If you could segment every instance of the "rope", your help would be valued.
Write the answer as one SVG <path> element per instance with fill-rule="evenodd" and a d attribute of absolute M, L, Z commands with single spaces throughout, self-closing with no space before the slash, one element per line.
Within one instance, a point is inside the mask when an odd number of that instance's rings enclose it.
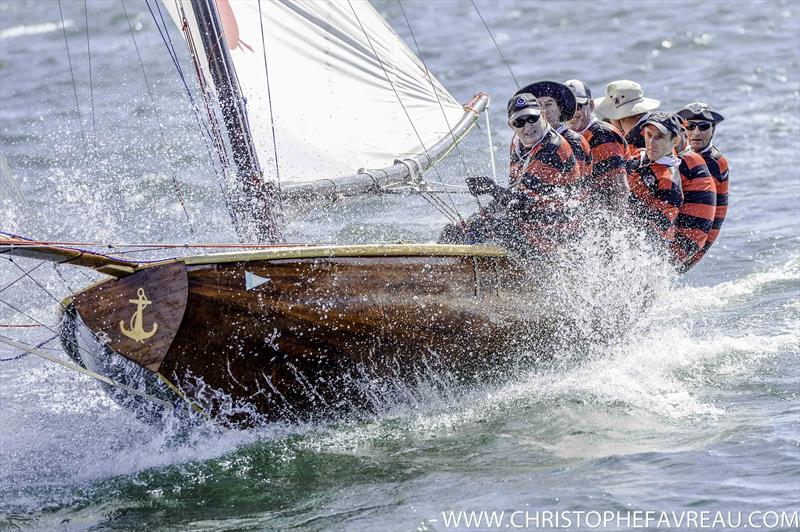
<path fill-rule="evenodd" d="M 261 0 L 258 0 L 258 4 L 260 27 L 261 32 L 265 74 L 269 109 L 272 135 L 274 157 L 275 161 L 276 177 L 278 185 L 279 198 L 281 197 L 280 193 L 281 187 L 278 154 L 274 115 L 273 111 L 268 67 L 266 49 L 265 36 L 263 22 L 263 17 L 261 7 Z"/>
<path fill-rule="evenodd" d="M 424 144 L 424 143 L 410 116 L 407 109 L 403 103 L 396 88 L 389 75 L 369 36 L 359 18 L 350 0 L 348 0 L 348 4 L 365 36 L 367 41 L 383 71 L 387 81 L 390 85 L 411 126 L 421 145 L 429 161 L 433 162 L 433 160 Z M 455 205 L 451 197 L 448 196 L 453 210 L 457 216 L 459 221 L 464 222 Z M 444 182 L 436 167 L 432 167 L 440 182 L 444 185 Z"/>
<path fill-rule="evenodd" d="M 213 169 L 219 178 L 220 173 L 217 169 L 211 150 L 208 144 L 208 140 L 215 144 L 220 161 L 222 174 L 225 175 L 224 167 L 225 169 L 224 151 L 219 149 L 214 136 L 207 126 L 200 118 L 200 111 L 189 87 L 181 67 L 170 36 L 165 23 L 163 31 L 150 4 L 150 0 L 145 0 L 145 2 L 166 48 L 182 82 L 188 99 L 201 132 L 205 132 L 206 136 L 203 136 L 205 146 Z M 160 7 L 156 4 L 159 14 L 161 14 Z M 163 23 L 163 14 L 161 18 Z"/>
<path fill-rule="evenodd" d="M 25 351 L 15 356 L 6 358 L 0 358 L 0 362 L 5 362 L 17 360 L 21 359 L 31 353 Z M 48 343 L 52 341 L 53 339 L 58 338 L 58 335 L 55 335 L 44 341 L 35 346 L 38 349 L 44 347 Z"/>
<path fill-rule="evenodd" d="M 77 89 L 74 72 L 71 60 L 71 56 L 69 48 L 65 24 L 63 14 L 61 0 L 58 0 L 58 3 L 63 33 L 67 54 L 69 67 L 71 75 L 73 90 L 75 99 L 76 109 L 78 115 L 83 143 L 85 152 L 88 157 L 88 146 L 84 129 L 83 121 L 78 98 Z"/>
<path fill-rule="evenodd" d="M 470 0 L 474 8 L 483 24 L 491 39 L 501 58 L 505 64 L 517 88 L 520 88 L 520 85 L 516 77 L 513 72 L 509 63 L 506 59 L 487 24 L 479 10 L 474 0 Z"/>
<path fill-rule="evenodd" d="M 170 403 L 126 385 L 117 382 L 105 376 L 66 361 L 40 350 L 39 348 L 13 340 L 4 336 L 0 335 L 0 342 L 40 357 L 51 362 L 58 364 L 69 369 L 89 376 L 97 380 L 162 405 L 172 410 L 175 407 Z"/>
<path fill-rule="evenodd" d="M 458 146 L 453 130 L 433 81 L 433 79 L 428 68 L 410 23 L 403 5 L 402 0 L 398 0 L 399 4 L 419 57 L 422 63 L 434 94 L 441 111 L 449 132 L 452 138 L 465 172 L 469 172 L 464 158 Z"/>
<path fill-rule="evenodd" d="M 120 0 L 137 56 L 139 65 L 142 73 L 148 95 L 153 108 L 160 135 L 162 142 L 162 146 L 167 157 L 171 161 L 170 152 L 167 144 L 165 132 L 160 115 L 151 90 L 149 80 L 146 73 L 135 36 L 125 5 L 124 0 Z M 184 196 L 174 172 L 170 172 L 170 176 L 172 180 L 179 202 L 189 227 L 190 235 L 194 236 L 194 229 L 185 204 Z"/>
<path fill-rule="evenodd" d="M 42 290 L 53 299 L 65 310 L 67 310 L 66 306 L 54 296 L 35 279 L 29 274 L 34 270 L 46 262 L 42 260 L 37 266 L 26 271 L 17 264 L 13 259 L 6 257 L 0 257 L 6 259 L 23 272 L 23 275 L 11 283 L 12 285 L 18 282 L 24 277 L 28 277 Z M 4 304 L 33 322 L 55 334 L 60 334 L 60 332 L 21 310 L 1 298 L 0 303 Z M 73 258 L 58 262 L 57 264 L 69 263 Z M 82 350 L 94 358 L 93 354 L 83 349 Z M 5 291 L 10 285 L 3 288 L 0 292 Z M 91 333 L 97 338 L 95 332 Z M 98 342 L 100 342 L 98 337 Z"/>
<path fill-rule="evenodd" d="M 195 76 L 199 86 L 208 119 L 208 126 L 201 120 L 199 108 L 193 98 L 177 58 L 176 52 L 165 23 L 163 34 L 148 0 L 145 0 L 152 17 L 160 33 L 163 41 L 174 63 L 183 83 L 201 133 L 205 131 L 204 142 L 209 159 L 217 177 L 217 182 L 236 233 L 241 234 L 240 222 L 233 206 L 233 201 L 230 193 L 224 183 L 228 178 L 227 170 L 229 163 L 225 146 L 220 133 L 220 129 L 208 98 L 209 90 L 200 66 L 194 42 L 182 4 L 176 2 L 183 22 L 182 29 L 195 70 Z M 220 170 L 218 173 L 214 157 L 209 146 L 209 139 L 217 153 L 217 159 L 220 165 Z M 158 2 L 156 6 L 162 21 L 164 21 Z"/>
<path fill-rule="evenodd" d="M 86 38 L 88 63 L 89 79 L 90 97 L 92 121 L 93 143 L 94 152 L 96 152 L 96 146 L 97 138 L 96 127 L 95 110 L 93 92 L 93 78 L 90 43 L 90 34 L 88 14 L 87 0 L 84 0 L 84 9 L 86 29 Z"/>
<path fill-rule="evenodd" d="M 443 116 L 449 132 L 453 140 L 453 144 L 459 156 L 461 162 L 464 169 L 465 173 L 469 173 L 465 160 L 458 145 L 458 141 L 455 136 L 435 85 L 420 48 L 401 0 L 398 1 L 402 12 L 418 54 L 424 68 L 434 94 Z M 442 185 L 448 198 L 455 209 L 455 204 L 442 180 Z M 475 198 L 480 208 L 480 203 L 477 197 Z"/>

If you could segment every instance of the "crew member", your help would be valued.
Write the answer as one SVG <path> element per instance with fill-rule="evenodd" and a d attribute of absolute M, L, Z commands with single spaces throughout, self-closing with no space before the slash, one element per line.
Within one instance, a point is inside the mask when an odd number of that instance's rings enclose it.
<path fill-rule="evenodd" d="M 511 98 L 507 106 L 509 126 L 515 131 L 511 146 L 510 171 L 510 184 L 508 188 L 501 187 L 487 176 L 467 177 L 467 185 L 473 195 L 489 194 L 495 197 L 492 203 L 467 222 L 467 243 L 472 238 L 476 241 L 495 240 L 524 255 L 548 253 L 554 251 L 560 243 L 575 236 L 580 226 L 575 206 L 580 203 L 574 200 L 581 189 L 577 163 L 568 142 L 552 128 L 544 117 L 541 105 L 532 93 L 518 93 Z"/>
<path fill-rule="evenodd" d="M 572 118 L 576 110 L 576 99 L 573 93 L 566 85 L 551 81 L 538 81 L 520 89 L 517 93 L 529 93 L 534 95 L 539 101 L 549 125 L 569 143 L 578 164 L 578 172 L 584 185 L 588 187 L 592 174 L 592 160 L 591 149 L 586 139 L 580 134 L 568 128 L 565 122 Z"/>
<path fill-rule="evenodd" d="M 635 158 L 639 156 L 638 150 L 645 148 L 645 143 L 642 131 L 644 123 L 648 120 L 650 112 L 658 108 L 660 104 L 659 100 L 645 97 L 641 85 L 633 81 L 627 80 L 617 80 L 608 84 L 606 88 L 606 96 L 595 99 L 595 108 L 597 113 L 610 121 L 624 133 L 628 148 L 629 158 Z"/>
<path fill-rule="evenodd" d="M 679 141 L 680 121 L 673 115 L 657 112 L 652 114 L 642 126 L 642 133 L 645 140 L 645 148 L 639 151 L 637 158 L 631 161 L 628 183 L 630 191 L 629 198 L 629 208 L 633 219 L 637 221 L 658 248 L 667 251 L 675 238 L 675 221 L 682 203 L 682 191 L 678 168 L 680 161 L 674 153 Z"/>
<path fill-rule="evenodd" d="M 702 157 L 688 148 L 686 140 L 686 121 L 681 118 L 681 130 L 679 135 L 678 156 L 681 161 L 679 168 L 683 199 L 675 224 L 676 230 L 675 239 L 671 247 L 673 260 L 678 270 L 684 272 L 690 268 L 695 255 L 703 248 L 713 224 L 716 206 L 716 191 L 714 181 Z"/>
<path fill-rule="evenodd" d="M 716 194 L 716 207 L 713 225 L 702 248 L 691 260 L 689 266 L 693 265 L 701 259 L 716 240 L 719 234 L 727 213 L 729 180 L 728 179 L 728 161 L 712 143 L 716 125 L 724 120 L 724 116 L 715 111 L 707 104 L 699 102 L 694 102 L 681 109 L 677 114 L 688 121 L 687 130 L 690 149 L 702 156 L 715 182 Z"/>
<path fill-rule="evenodd" d="M 618 212 L 625 207 L 628 193 L 626 161 L 627 155 L 627 144 L 621 133 L 609 123 L 600 121 L 594 116 L 595 105 L 589 87 L 580 80 L 568 80 L 563 83 L 574 93 L 576 100 L 576 111 L 572 119 L 567 122 L 569 128 L 583 136 L 589 144 L 592 161 L 592 177 L 590 181 L 590 198 L 597 205 Z"/>

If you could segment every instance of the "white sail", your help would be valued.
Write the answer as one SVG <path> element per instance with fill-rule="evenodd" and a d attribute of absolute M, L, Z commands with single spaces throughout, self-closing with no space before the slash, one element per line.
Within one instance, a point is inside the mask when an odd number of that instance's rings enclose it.
<path fill-rule="evenodd" d="M 217 11 L 225 33 L 225 41 L 246 106 L 251 136 L 264 176 L 286 183 L 305 182 L 355 174 L 359 168 L 383 168 L 391 165 L 395 159 L 424 153 L 438 142 L 450 136 L 450 130 L 464 116 L 464 109 L 425 68 L 423 64 L 368 2 L 361 0 L 260 0 L 216 0 Z M 180 28 L 185 17 L 196 45 L 198 58 L 209 85 L 213 87 L 191 0 L 162 0 Z"/>

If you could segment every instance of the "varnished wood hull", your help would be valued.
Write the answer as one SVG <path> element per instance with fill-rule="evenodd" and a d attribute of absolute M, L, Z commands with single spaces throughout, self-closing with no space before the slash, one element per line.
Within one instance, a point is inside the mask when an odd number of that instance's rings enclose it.
<path fill-rule="evenodd" d="M 487 375 L 520 353 L 533 351 L 547 344 L 552 317 L 536 314 L 536 289 L 502 251 L 469 246 L 384 247 L 336 251 L 226 256 L 189 259 L 150 267 L 124 278 L 103 283 L 74 296 L 71 304 L 73 329 L 101 340 L 71 351 L 80 359 L 101 344 L 99 356 L 116 354 L 136 363 L 214 415 L 224 407 L 222 397 L 210 391 L 220 391 L 232 401 L 247 403 L 269 419 L 300 419 L 316 414 L 330 414 L 371 406 L 369 382 L 414 381 L 421 373 L 446 371 L 456 379 L 466 381 Z M 130 338 L 121 330 L 134 331 L 134 317 L 141 294 L 148 298 L 140 317 L 142 334 L 153 333 L 147 338 Z"/>

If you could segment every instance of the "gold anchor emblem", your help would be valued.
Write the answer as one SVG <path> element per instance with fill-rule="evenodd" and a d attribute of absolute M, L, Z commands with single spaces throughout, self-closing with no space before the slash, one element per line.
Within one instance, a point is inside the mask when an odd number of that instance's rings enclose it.
<path fill-rule="evenodd" d="M 152 303 L 151 301 L 146 298 L 143 288 L 139 288 L 137 292 L 138 298 L 129 300 L 130 303 L 136 304 L 137 308 L 130 321 L 130 330 L 126 329 L 124 320 L 121 320 L 119 325 L 122 333 L 126 336 L 140 343 L 146 339 L 152 337 L 158 329 L 158 325 L 155 321 L 150 331 L 145 331 L 143 327 L 143 313 L 144 307 Z"/>

